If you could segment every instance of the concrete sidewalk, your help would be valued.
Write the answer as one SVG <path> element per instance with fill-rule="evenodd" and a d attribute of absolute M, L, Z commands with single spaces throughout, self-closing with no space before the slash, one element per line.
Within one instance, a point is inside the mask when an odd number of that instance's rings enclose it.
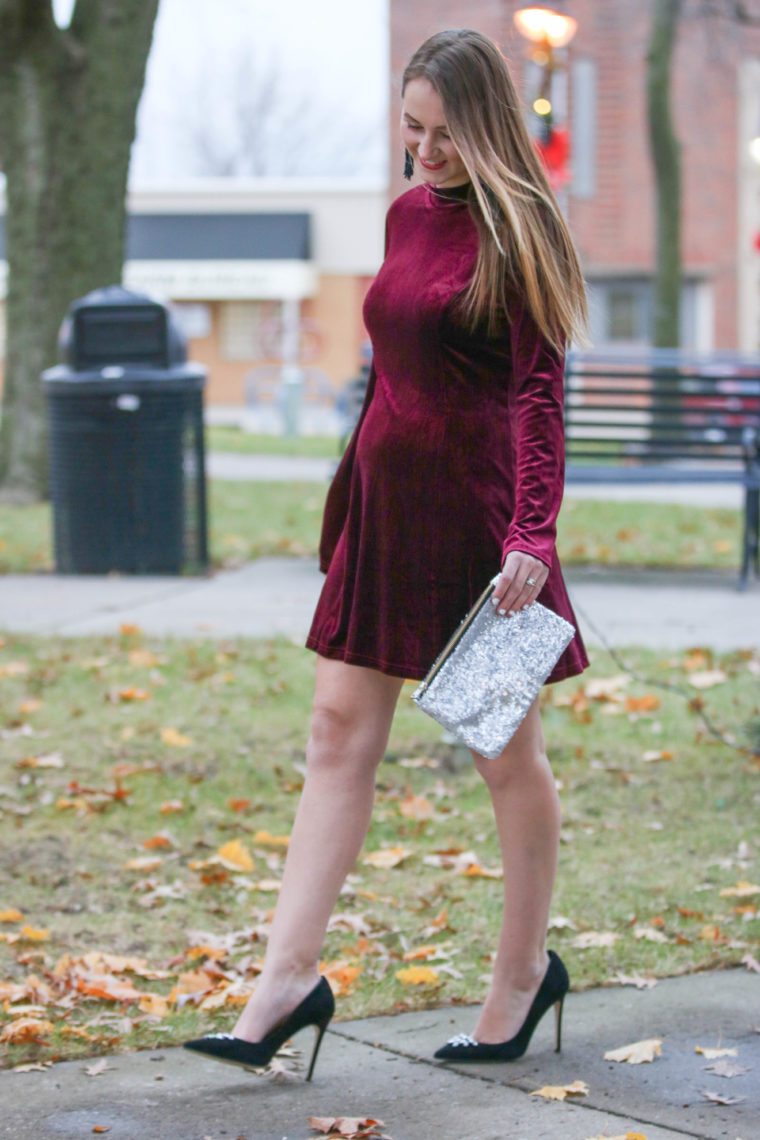
<path fill-rule="evenodd" d="M 8 575 L 0 583 L 0 631 L 74 635 L 117 633 L 121 623 L 137 624 L 148 634 L 184 637 L 283 636 L 304 640 L 323 580 L 314 559 L 267 558 L 208 578 L 105 576 Z M 670 650 L 697 645 L 723 650 L 756 647 L 760 642 L 760 586 L 754 582 L 744 594 L 737 591 L 735 574 L 596 571 L 575 569 L 566 575 L 582 632 L 590 644 L 637 645 Z"/>
<path fill-rule="evenodd" d="M 176 1048 L 108 1057 L 108 1069 L 96 1077 L 86 1075 L 87 1061 L 68 1062 L 43 1071 L 0 1075 L 0 1135 L 19 1140 L 79 1140 L 105 1129 L 110 1140 L 304 1140 L 315 1135 L 307 1124 L 310 1116 L 355 1116 L 381 1119 L 392 1140 L 585 1140 L 634 1134 L 647 1140 L 760 1140 L 760 976 L 742 969 L 662 981 L 648 992 L 619 987 L 568 995 L 561 1055 L 553 1052 L 553 1018 L 550 1013 L 537 1031 L 527 1056 L 511 1064 L 443 1066 L 431 1060 L 432 1051 L 454 1032 L 471 1029 L 475 1010 L 460 1007 L 334 1024 L 324 1042 L 311 1086 L 303 1081 L 303 1060 L 286 1060 L 293 1074 L 273 1079 L 203 1060 Z M 651 1064 L 631 1065 L 604 1061 L 604 1053 L 650 1037 L 662 1039 L 662 1055 Z M 736 1049 L 728 1061 L 745 1071 L 729 1079 L 707 1070 L 714 1062 L 695 1052 L 696 1046 Z M 564 1086 L 579 1080 L 588 1085 L 588 1095 L 560 1102 L 529 1095 L 545 1085 Z M 311 1048 L 311 1033 L 295 1038 L 296 1050 Z M 706 1094 L 734 1103 L 712 1103 Z"/>

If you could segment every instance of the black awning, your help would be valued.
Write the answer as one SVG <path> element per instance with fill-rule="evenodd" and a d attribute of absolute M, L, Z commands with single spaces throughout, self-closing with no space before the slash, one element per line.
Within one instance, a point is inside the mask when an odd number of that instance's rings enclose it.
<path fill-rule="evenodd" d="M 158 214 L 134 213 L 127 220 L 126 260 L 309 260 L 311 255 L 310 242 L 310 218 L 308 214 L 292 213 Z"/>
<path fill-rule="evenodd" d="M 146 214 L 138 213 L 129 216 L 127 223 L 126 260 L 305 260 L 311 259 L 310 216 L 303 213 Z M 0 259 L 5 259 L 5 218 L 0 214 Z"/>

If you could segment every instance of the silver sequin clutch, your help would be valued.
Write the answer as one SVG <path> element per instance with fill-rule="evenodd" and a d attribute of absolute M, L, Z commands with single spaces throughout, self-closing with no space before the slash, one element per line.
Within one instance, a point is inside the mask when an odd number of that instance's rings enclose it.
<path fill-rule="evenodd" d="M 450 640 L 412 697 L 419 707 L 465 744 L 479 754 L 492 759 L 499 755 L 519 725 L 560 656 L 576 632 L 570 623 L 537 602 L 511 617 L 499 617 L 490 602 L 496 579 L 487 588 Z"/>

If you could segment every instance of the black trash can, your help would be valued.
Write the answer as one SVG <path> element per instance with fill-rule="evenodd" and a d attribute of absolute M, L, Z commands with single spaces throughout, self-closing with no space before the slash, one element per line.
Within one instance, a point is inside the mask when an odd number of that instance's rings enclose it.
<path fill-rule="evenodd" d="M 56 572 L 72 574 L 164 574 L 203 573 L 208 563 L 203 411 L 204 367 L 186 361 L 186 343 L 168 308 L 146 296 L 115 286 L 89 294 L 72 305 L 62 327 L 60 344 L 65 363 L 44 372 L 42 380 L 48 407 L 50 484 L 53 511 Z"/>

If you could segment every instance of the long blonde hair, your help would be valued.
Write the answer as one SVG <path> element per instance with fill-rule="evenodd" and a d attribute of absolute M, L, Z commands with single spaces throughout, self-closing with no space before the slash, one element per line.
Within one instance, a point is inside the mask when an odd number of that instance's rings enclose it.
<path fill-rule="evenodd" d="M 426 78 L 441 98 L 448 131 L 471 180 L 469 206 L 479 234 L 479 251 L 472 280 L 461 299 L 463 317 L 471 329 L 484 325 L 490 334 L 499 331 L 508 313 L 510 297 L 521 293 L 538 328 L 558 352 L 571 340 L 583 341 L 588 317 L 584 284 L 577 252 L 523 119 L 518 96 L 503 56 L 492 40 L 468 28 L 439 32 L 424 42 L 411 59 L 402 76 L 402 94 L 411 79 Z"/>

